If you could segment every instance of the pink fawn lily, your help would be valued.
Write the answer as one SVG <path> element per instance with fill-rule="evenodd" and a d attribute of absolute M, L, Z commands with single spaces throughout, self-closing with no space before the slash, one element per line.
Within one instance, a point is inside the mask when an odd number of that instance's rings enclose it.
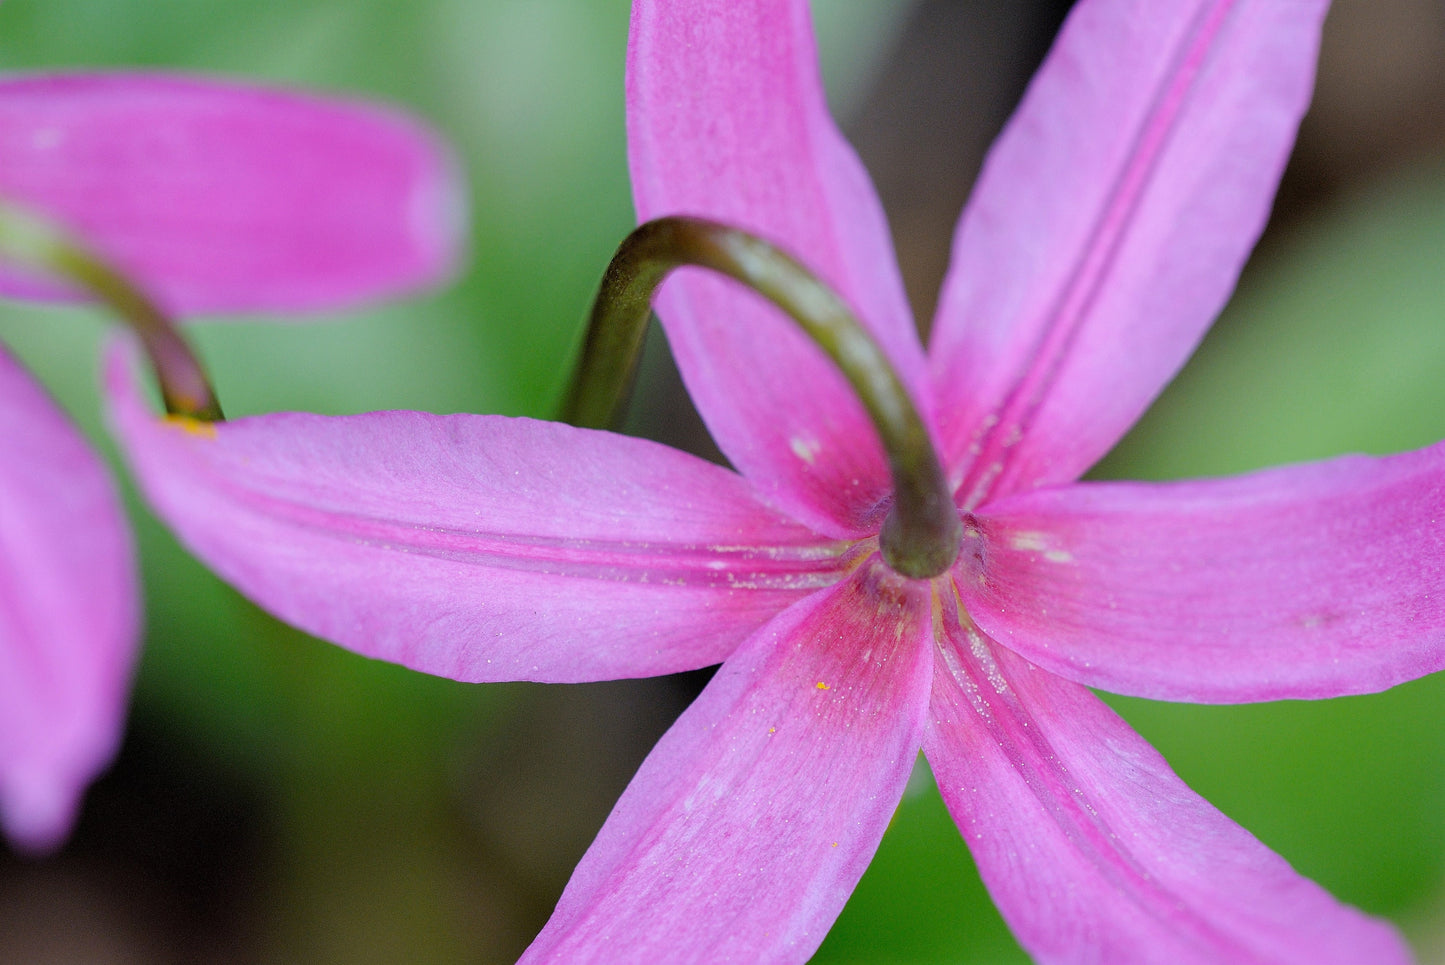
<path fill-rule="evenodd" d="M 201 557 L 262 605 L 303 628 L 365 654 L 463 680 L 585 681 L 723 666 L 641 766 L 524 962 L 805 961 L 815 950 L 872 857 L 921 749 L 998 905 L 1026 950 L 1047 962 L 1404 962 L 1410 955 L 1393 928 L 1341 904 L 1188 789 L 1151 748 L 1087 689 L 1215 703 L 1375 692 L 1445 665 L 1445 448 L 1284 468 L 1243 477 L 1157 485 L 1074 481 L 1119 438 L 1186 358 L 1228 296 L 1261 226 L 1310 91 L 1324 0 L 1081 0 L 987 164 L 961 223 L 928 355 L 917 342 L 874 191 L 825 110 L 804 0 L 636 0 L 629 57 L 628 112 L 634 189 L 641 219 L 684 213 L 734 224 L 783 245 L 840 292 L 872 332 L 929 426 L 963 523 L 962 550 L 951 569 L 925 580 L 900 576 L 877 550 L 893 487 L 882 449 L 856 397 L 820 353 L 751 292 L 691 269 L 666 282 L 657 306 L 690 391 L 737 474 L 645 441 L 526 419 L 391 412 L 341 418 L 277 413 L 192 432 L 154 419 L 118 362 L 108 371 L 114 421 L 151 499 Z"/>
<path fill-rule="evenodd" d="M 341 307 L 418 287 L 445 274 L 456 253 L 456 188 L 449 161 L 430 134 L 396 111 L 181 77 L 116 74 L 11 78 L 0 82 L 0 199 L 59 223 L 178 312 L 285 311 Z M 113 484 L 98 456 L 18 362 L 0 348 L 0 818 L 13 843 L 31 850 L 54 846 L 70 827 L 80 791 L 113 754 L 122 725 L 127 685 L 139 637 L 139 603 L 131 541 Z M 0 265 L 0 292 L 13 297 L 75 297 L 73 293 L 11 265 Z M 14 213 L 0 210 L 6 228 L 15 228 Z"/>

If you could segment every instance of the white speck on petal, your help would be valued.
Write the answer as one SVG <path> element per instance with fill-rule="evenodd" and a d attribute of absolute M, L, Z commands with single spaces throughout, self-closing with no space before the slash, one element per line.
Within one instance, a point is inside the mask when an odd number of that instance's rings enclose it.
<path fill-rule="evenodd" d="M 821 444 L 815 439 L 796 436 L 790 439 L 790 448 L 795 455 L 809 465 L 813 465 L 817 455 L 821 448 Z"/>

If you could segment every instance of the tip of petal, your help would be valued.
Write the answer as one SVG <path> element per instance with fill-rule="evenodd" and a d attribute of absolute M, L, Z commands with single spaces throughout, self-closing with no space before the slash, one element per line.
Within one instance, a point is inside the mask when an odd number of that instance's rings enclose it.
<path fill-rule="evenodd" d="M 418 251 L 419 260 L 418 283 L 423 285 L 443 280 L 457 273 L 468 252 L 470 197 L 460 160 L 438 144 L 435 176 L 419 180 L 412 193 L 406 214 L 406 219 Z"/>
<path fill-rule="evenodd" d="M 16 850 L 33 855 L 43 855 L 54 851 L 65 841 L 75 821 L 80 792 L 73 781 L 54 775 L 25 775 L 19 779 L 7 781 L 0 788 L 0 825 Z"/>
<path fill-rule="evenodd" d="M 390 106 L 194 76 L 139 73 L 41 75 L 0 81 L 0 188 L 7 200 L 63 224 L 84 242 L 144 285 L 166 308 L 179 313 L 290 312 L 332 311 L 413 291 L 447 279 L 462 261 L 469 208 L 462 167 L 440 135 L 409 113 Z M 75 297 L 68 290 L 7 271 L 0 273 L 0 292 L 32 298 Z"/>

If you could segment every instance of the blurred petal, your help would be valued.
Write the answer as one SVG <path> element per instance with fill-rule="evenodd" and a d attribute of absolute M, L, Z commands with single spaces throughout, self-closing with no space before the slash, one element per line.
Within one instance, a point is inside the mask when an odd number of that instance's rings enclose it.
<path fill-rule="evenodd" d="M 389 412 L 344 417 L 278 413 L 209 426 L 166 423 L 142 405 L 117 353 L 107 373 L 114 425 L 151 503 L 197 556 L 263 607 L 309 632 L 369 656 L 455 679 L 577 681 L 660 674 L 719 663 L 751 632 L 808 591 L 838 581 L 841 550 L 756 503 L 740 476 L 651 442 L 557 424 L 502 417 Z"/>
<path fill-rule="evenodd" d="M 451 160 L 432 133 L 399 112 L 367 105 L 179 77 L 115 74 L 15 78 L 0 82 L 0 196 L 61 221 L 177 312 L 323 309 L 344 306 L 433 283 L 448 271 L 458 254 L 466 203 Z M 29 296 L 56 294 L 39 284 L 11 275 L 0 278 L 0 292 Z"/>
<path fill-rule="evenodd" d="M 1225 302 L 1269 212 L 1274 191 L 1310 94 L 1324 0 L 1085 0 L 1074 9 L 1053 51 L 991 155 L 959 227 L 931 347 L 939 394 L 939 417 L 961 504 L 969 509 L 996 495 L 1075 479 L 1111 447 L 1179 368 Z"/>
<path fill-rule="evenodd" d="M 971 849 L 996 905 L 1023 946 L 1041 963 L 1105 962 L 1215 965 L 1220 962 L 1325 963 L 1406 963 L 1411 957 L 1393 928 L 1340 903 L 1185 786 L 1154 750 L 1086 689 L 1037 668 L 947 617 L 949 624 L 934 661 L 937 669 L 925 750 L 946 803 Z"/>
<path fill-rule="evenodd" d="M 9 354 L 0 349 L 0 821 L 14 843 L 29 850 L 53 847 L 68 833 L 83 789 L 114 754 L 122 727 L 126 693 L 139 635 L 138 595 L 129 534 L 111 480 L 100 461 L 57 407 Z"/>
<path fill-rule="evenodd" d="M 714 0 L 685 4 L 641 0 L 634 4 L 628 71 L 628 122 L 631 169 L 639 220 L 679 213 L 711 217 L 754 232 L 790 251 L 843 295 L 882 344 L 917 399 L 924 399 L 924 365 L 879 202 L 866 174 L 827 113 L 806 0 Z M 667 283 L 658 302 L 661 319 L 689 391 L 721 448 L 769 501 L 831 535 L 858 535 L 878 525 L 872 515 L 889 491 L 889 479 L 874 432 L 851 391 L 821 352 L 793 330 L 793 324 L 738 285 L 686 270 Z"/>
<path fill-rule="evenodd" d="M 551 920 L 522 962 L 805 962 L 816 950 L 877 848 L 918 755 L 931 672 L 928 586 L 894 577 L 875 557 L 846 582 L 800 603 L 742 645 L 651 753 L 575 872 Z"/>
<path fill-rule="evenodd" d="M 979 553 L 959 580 L 967 610 L 990 636 L 1041 666 L 1089 686 L 1156 699 L 1219 702 L 1328 697 L 1377 691 L 1445 668 L 1445 443 L 1385 459 L 1356 456 L 1225 479 L 1166 484 L 1092 483 L 1027 493 L 990 506 L 976 521 Z"/>

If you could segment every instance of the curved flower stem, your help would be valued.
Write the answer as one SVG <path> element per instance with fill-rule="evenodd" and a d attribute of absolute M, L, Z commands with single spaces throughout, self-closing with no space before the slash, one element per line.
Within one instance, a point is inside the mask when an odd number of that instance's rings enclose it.
<path fill-rule="evenodd" d="M 68 235 L 64 229 L 42 218 L 0 203 L 0 260 L 73 283 L 110 308 L 136 333 L 153 366 L 168 414 L 203 422 L 216 422 L 224 419 L 218 400 L 200 363 L 169 317 L 122 273 Z"/>
<path fill-rule="evenodd" d="M 582 352 L 560 418 L 579 427 L 609 428 L 632 382 L 653 296 L 667 274 L 683 265 L 711 269 L 750 287 L 783 311 L 832 359 L 857 394 L 881 439 L 893 479 L 895 499 L 879 537 L 884 560 L 901 575 L 923 579 L 943 574 L 956 559 L 961 543 L 961 523 L 938 459 L 918 412 L 885 355 L 840 297 L 792 257 L 770 243 L 738 229 L 697 218 L 669 217 L 645 223 L 625 239 L 608 267 L 593 306 Z"/>

